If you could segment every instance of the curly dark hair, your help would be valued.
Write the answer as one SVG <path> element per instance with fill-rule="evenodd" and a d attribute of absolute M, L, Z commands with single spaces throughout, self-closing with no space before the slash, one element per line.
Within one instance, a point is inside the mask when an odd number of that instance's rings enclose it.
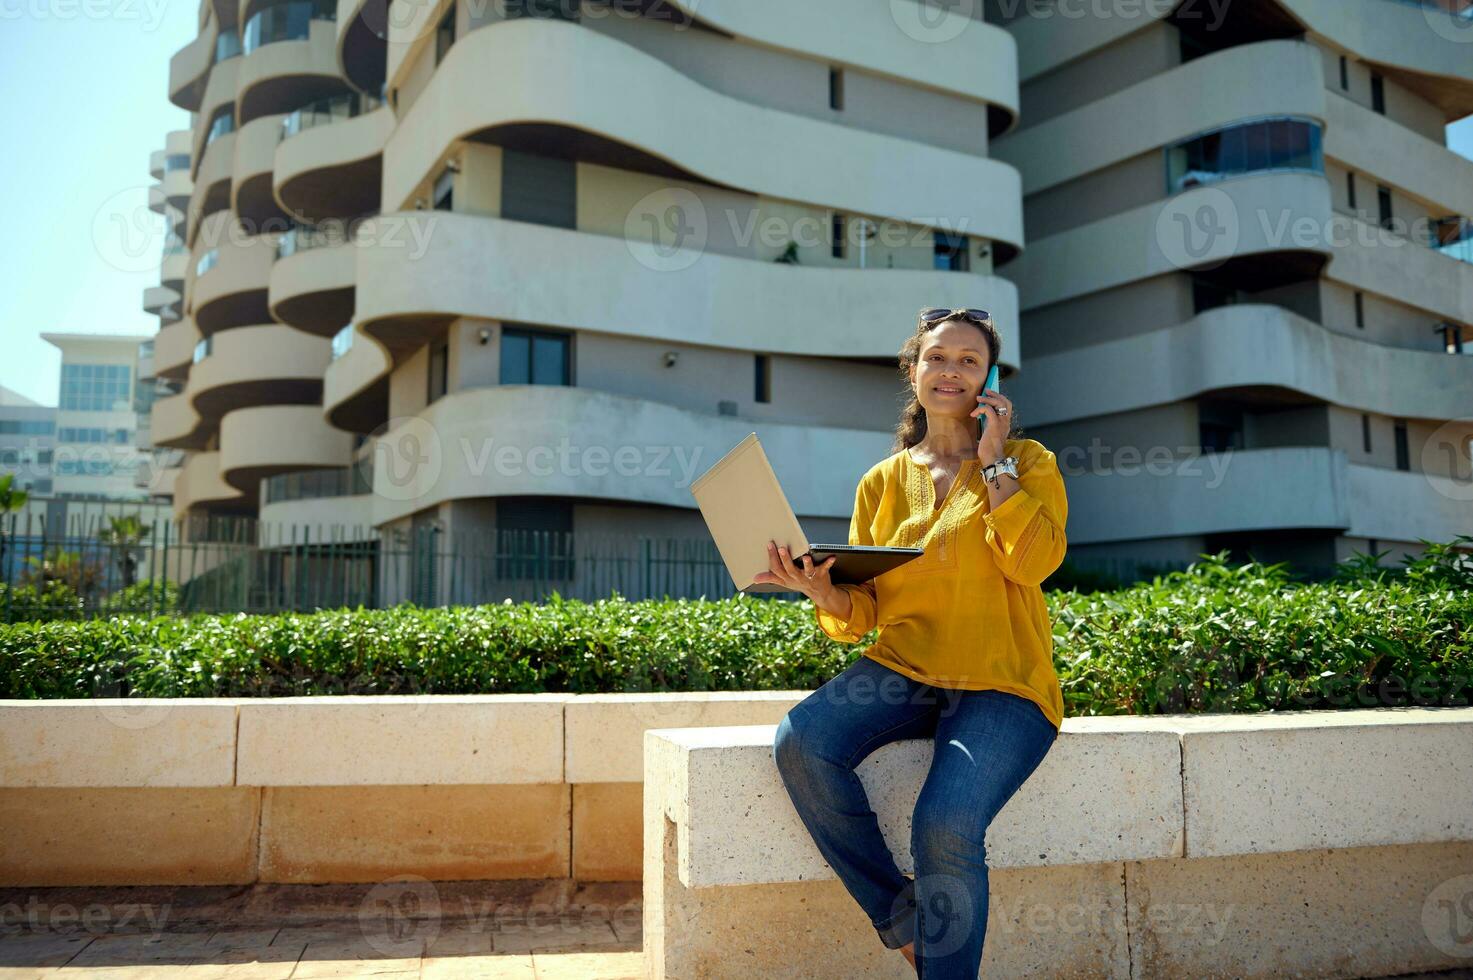
<path fill-rule="evenodd" d="M 959 319 L 978 327 L 984 334 L 989 355 L 989 365 L 997 364 L 1001 353 L 1001 339 L 990 318 L 983 325 L 956 315 L 929 322 L 922 320 L 918 313 L 916 329 L 903 345 L 898 354 L 898 368 L 903 384 L 911 385 L 910 369 L 918 364 L 922 343 L 926 335 L 940 325 L 954 319 Z M 897 424 L 892 452 L 899 452 L 919 443 L 927 433 L 927 415 L 914 389 L 911 389 Z M 1007 439 L 1022 438 L 1022 431 L 1017 422 L 1017 412 L 1009 413 Z"/>

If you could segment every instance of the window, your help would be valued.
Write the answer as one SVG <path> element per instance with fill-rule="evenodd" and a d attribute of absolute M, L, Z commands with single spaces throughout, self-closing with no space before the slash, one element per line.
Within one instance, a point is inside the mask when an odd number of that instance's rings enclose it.
<path fill-rule="evenodd" d="M 1174 194 L 1190 188 L 1248 174 L 1263 172 L 1302 171 L 1323 174 L 1322 129 L 1318 123 L 1305 119 L 1282 117 L 1255 120 L 1204 133 L 1165 149 L 1167 193 Z"/>
<path fill-rule="evenodd" d="M 453 3 L 450 9 L 437 26 L 435 44 L 435 61 L 436 67 L 441 63 L 455 41 L 456 15 L 456 9 Z"/>
<path fill-rule="evenodd" d="M 846 222 L 845 215 L 841 213 L 833 213 L 831 220 L 831 251 L 832 257 L 842 259 L 846 256 Z"/>
<path fill-rule="evenodd" d="M 205 141 L 205 147 L 219 137 L 234 131 L 235 127 L 234 105 L 230 104 L 222 108 L 212 119 Z"/>
<path fill-rule="evenodd" d="M 572 579 L 574 570 L 572 501 L 559 498 L 502 496 L 496 501 L 496 576 L 503 579 Z"/>
<path fill-rule="evenodd" d="M 1462 329 L 1460 325 L 1449 322 L 1442 322 L 1433 330 L 1442 334 L 1444 350 L 1448 353 L 1464 353 L 1464 347 Z"/>
<path fill-rule="evenodd" d="M 1342 90 L 1348 91 L 1349 87 L 1348 70 L 1348 62 L 1345 56 L 1339 57 L 1339 64 L 1340 86 Z"/>
<path fill-rule="evenodd" d="M 55 425 L 54 421 L 38 420 L 0 420 L 0 435 L 31 435 L 35 436 L 48 435 L 53 435 L 55 431 Z"/>
<path fill-rule="evenodd" d="M 1371 79 L 1372 107 L 1375 112 L 1385 115 L 1386 110 L 1384 83 L 1384 77 L 1378 73 L 1372 72 Z"/>
<path fill-rule="evenodd" d="M 130 366 L 115 365 L 65 364 L 62 368 L 60 395 L 60 409 L 71 411 L 129 411 L 132 403 L 132 370 Z"/>
<path fill-rule="evenodd" d="M 829 102 L 831 110 L 844 110 L 844 76 L 842 68 L 831 67 L 829 71 Z"/>
<path fill-rule="evenodd" d="M 1362 427 L 1362 434 L 1363 452 L 1369 455 L 1372 451 L 1372 447 L 1370 418 L 1368 414 L 1362 413 L 1361 417 Z"/>
<path fill-rule="evenodd" d="M 1391 229 L 1393 220 L 1392 195 L 1390 189 L 1383 185 L 1378 185 L 1378 201 L 1379 223 L 1385 229 Z"/>
<path fill-rule="evenodd" d="M 221 31 L 217 36 L 214 52 L 214 60 L 216 64 L 241 55 L 242 47 L 239 35 L 235 29 L 231 28 Z"/>
<path fill-rule="evenodd" d="M 114 444 L 127 445 L 131 440 L 131 432 L 126 429 L 117 429 L 111 430 L 99 428 L 73 427 L 63 427 L 58 430 L 56 438 L 58 442 L 76 444 Z"/>
<path fill-rule="evenodd" d="M 1354 304 L 1355 323 L 1358 329 L 1365 329 L 1364 302 L 1364 293 L 1357 291 L 1354 295 Z"/>
<path fill-rule="evenodd" d="M 572 160 L 504 149 L 502 155 L 502 195 L 501 216 L 506 219 L 523 221 L 571 229 L 576 228 L 576 163 Z"/>
<path fill-rule="evenodd" d="M 448 339 L 442 338 L 431 342 L 429 346 L 427 403 L 433 403 L 445 395 L 448 389 Z"/>
<path fill-rule="evenodd" d="M 1410 471 L 1408 435 L 1407 422 L 1398 418 L 1395 423 L 1394 431 L 1395 449 L 1395 463 L 1397 471 Z"/>
<path fill-rule="evenodd" d="M 934 268 L 939 270 L 960 271 L 969 271 L 969 237 L 965 235 L 955 235 L 937 230 L 934 234 Z"/>
<path fill-rule="evenodd" d="M 447 168 L 437 177 L 433 190 L 433 209 L 445 211 L 453 210 L 453 172 Z"/>
<path fill-rule="evenodd" d="M 505 326 L 501 332 L 500 363 L 500 384 L 536 384 L 571 385 L 570 335 Z"/>
<path fill-rule="evenodd" d="M 1356 187 L 1355 174 L 1352 172 L 1347 172 L 1347 188 L 1348 208 L 1354 212 L 1357 208 Z"/>
<path fill-rule="evenodd" d="M 754 398 L 756 402 L 767 403 L 771 401 L 771 387 L 770 356 L 765 354 L 757 354 L 754 359 L 755 373 L 755 391 Z"/>

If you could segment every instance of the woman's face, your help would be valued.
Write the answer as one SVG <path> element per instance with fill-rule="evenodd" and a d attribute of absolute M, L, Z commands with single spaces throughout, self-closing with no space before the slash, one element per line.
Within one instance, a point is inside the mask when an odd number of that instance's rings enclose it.
<path fill-rule="evenodd" d="M 979 327 L 963 320 L 948 320 L 923 336 L 918 362 L 910 371 L 918 399 L 928 415 L 948 415 L 968 422 L 970 413 L 975 408 L 990 367 L 986 336 Z"/>

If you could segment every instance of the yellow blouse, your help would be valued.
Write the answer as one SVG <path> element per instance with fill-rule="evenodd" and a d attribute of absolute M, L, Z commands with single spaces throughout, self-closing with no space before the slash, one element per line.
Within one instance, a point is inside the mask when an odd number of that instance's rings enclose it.
<path fill-rule="evenodd" d="M 849 533 L 850 544 L 924 548 L 924 554 L 861 585 L 843 584 L 854 605 L 851 619 L 844 621 L 815 606 L 818 626 L 834 640 L 856 644 L 878 625 L 877 639 L 862 654 L 916 680 L 939 687 L 964 690 L 1000 689 L 1034 700 L 1057 728 L 1063 720 L 1063 698 L 1052 658 L 1052 631 L 1040 583 L 1062 563 L 1066 548 L 1067 499 L 1055 454 L 1033 439 L 1012 439 L 1005 442 L 1005 454 L 1018 457 L 1019 488 L 993 512 L 978 459 L 965 459 L 939 511 L 934 508 L 935 485 L 928 469 L 903 449 L 872 466 L 859 481 Z"/>

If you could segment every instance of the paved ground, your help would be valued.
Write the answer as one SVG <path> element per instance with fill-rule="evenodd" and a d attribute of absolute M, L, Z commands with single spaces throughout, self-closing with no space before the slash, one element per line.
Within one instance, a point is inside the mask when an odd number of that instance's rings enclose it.
<path fill-rule="evenodd" d="M 537 980 L 616 980 L 643 977 L 638 883 L 573 886 L 562 883 L 433 883 L 411 879 L 359 886 L 260 886 L 233 888 L 0 889 L 0 980 L 23 978 L 121 980 L 168 978 L 251 980 L 368 976 L 390 980 L 473 978 Z"/>
<path fill-rule="evenodd" d="M 284 980 L 288 978 L 371 977 L 386 980 L 510 980 L 632 980 L 643 977 L 639 883 L 575 885 L 563 882 L 432 882 L 407 877 L 369 885 L 273 885 L 191 888 L 54 888 L 0 889 L 0 980 L 74 977 L 83 980 Z M 1473 980 L 1472 969 L 1399 978 L 1403 980 Z"/>

